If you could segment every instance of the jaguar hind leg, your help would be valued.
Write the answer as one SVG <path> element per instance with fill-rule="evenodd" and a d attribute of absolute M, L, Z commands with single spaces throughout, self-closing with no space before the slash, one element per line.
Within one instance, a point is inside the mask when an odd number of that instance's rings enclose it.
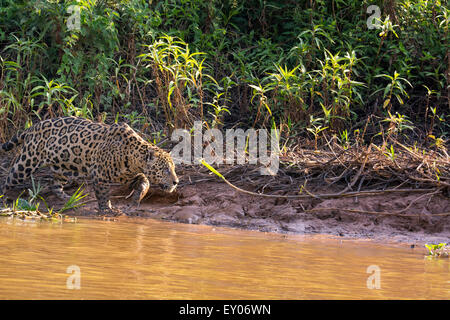
<path fill-rule="evenodd" d="M 32 162 L 30 159 L 26 159 L 22 157 L 18 157 L 13 164 L 5 181 L 0 187 L 0 195 L 5 195 L 6 192 L 14 188 L 23 184 L 31 175 L 33 173 L 40 167 L 42 163 L 36 160 Z"/>
<path fill-rule="evenodd" d="M 52 166 L 53 176 L 53 180 L 50 186 L 50 190 L 61 200 L 67 200 L 71 197 L 69 195 L 65 193 L 62 186 L 68 182 L 68 177 L 73 173 L 69 172 L 65 172 L 58 167 L 54 166 Z"/>

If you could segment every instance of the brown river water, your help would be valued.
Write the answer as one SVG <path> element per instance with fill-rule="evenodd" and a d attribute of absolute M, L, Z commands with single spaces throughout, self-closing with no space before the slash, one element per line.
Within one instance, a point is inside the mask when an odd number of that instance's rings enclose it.
<path fill-rule="evenodd" d="M 412 248 L 404 244 L 377 243 L 372 241 L 342 239 L 323 236 L 297 236 L 196 225 L 181 224 L 148 219 L 126 219 L 118 221 L 105 221 L 90 219 L 80 219 L 75 223 L 27 222 L 18 219 L 0 218 L 0 299 L 450 299 L 450 268 L 449 259 L 428 259 L 424 257 L 426 250 L 421 247 Z"/>

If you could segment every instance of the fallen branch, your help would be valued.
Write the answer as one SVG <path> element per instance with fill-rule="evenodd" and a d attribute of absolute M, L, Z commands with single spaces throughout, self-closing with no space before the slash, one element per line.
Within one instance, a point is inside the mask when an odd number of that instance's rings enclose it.
<path fill-rule="evenodd" d="M 271 195 L 267 194 L 257 193 L 243 189 L 234 185 L 230 182 L 221 174 L 211 166 L 202 159 L 201 163 L 219 177 L 224 180 L 224 182 L 234 189 L 240 192 L 251 195 L 255 196 L 273 198 L 295 199 L 308 198 L 316 198 L 320 199 L 333 198 L 338 198 L 360 196 L 367 196 L 380 195 L 388 193 L 423 192 L 435 191 L 435 189 L 394 189 L 378 190 L 358 191 L 345 193 L 323 194 L 314 194 L 310 192 L 303 188 L 308 195 Z"/>

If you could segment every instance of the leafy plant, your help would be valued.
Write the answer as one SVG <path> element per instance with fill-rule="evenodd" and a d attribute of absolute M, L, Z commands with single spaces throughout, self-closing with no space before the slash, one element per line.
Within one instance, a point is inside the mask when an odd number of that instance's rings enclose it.
<path fill-rule="evenodd" d="M 349 137 L 347 129 L 345 129 L 340 133 L 340 137 L 339 140 L 342 145 L 344 149 L 344 150 L 348 149 L 349 145 Z"/>
<path fill-rule="evenodd" d="M 393 146 L 392 144 L 388 150 L 388 152 L 386 152 L 383 154 L 391 160 L 392 161 L 396 161 L 394 160 L 398 157 L 397 156 L 393 147 Z"/>
<path fill-rule="evenodd" d="M 375 78 L 382 77 L 387 79 L 391 81 L 388 83 L 384 89 L 379 89 L 374 92 L 374 94 L 380 91 L 383 91 L 383 98 L 385 98 L 383 105 L 383 109 L 387 109 L 388 112 L 390 112 L 392 107 L 392 101 L 393 95 L 401 105 L 405 104 L 402 97 L 404 96 L 409 97 L 404 87 L 403 82 L 407 84 L 412 87 L 411 83 L 406 79 L 400 76 L 400 75 L 396 70 L 392 76 L 385 74 L 376 75 Z"/>
<path fill-rule="evenodd" d="M 40 198 L 40 192 L 42 191 L 42 187 L 39 181 L 36 183 L 33 176 L 31 176 L 32 188 L 30 189 L 28 189 L 29 195 L 29 200 L 27 200 L 31 203 L 35 203 L 35 202 L 39 196 Z"/>
<path fill-rule="evenodd" d="M 322 118 L 313 118 L 315 117 L 311 115 L 310 118 L 310 127 L 308 127 L 306 128 L 308 132 L 312 133 L 314 137 L 315 147 L 316 151 L 317 149 L 317 143 L 320 132 L 321 132 L 327 129 L 328 127 L 329 126 L 324 126 L 324 119 Z"/>
<path fill-rule="evenodd" d="M 376 128 L 362 128 L 361 123 L 372 114 L 383 119 L 404 115 L 409 122 L 403 121 L 401 125 L 413 126 L 417 137 L 433 136 L 445 141 L 449 133 L 448 115 L 450 77 L 448 72 L 449 10 L 446 1 L 403 0 L 378 3 L 381 10 L 378 29 L 367 29 L 365 8 L 372 3 L 366 1 L 346 0 L 332 1 L 233 1 L 170 0 L 158 1 L 132 0 L 127 1 L 73 0 L 58 1 L 4 0 L 0 10 L 0 140 L 5 141 L 15 132 L 37 118 L 65 115 L 71 115 L 108 121 L 118 114 L 138 126 L 147 127 L 162 134 L 179 127 L 190 128 L 194 120 L 201 120 L 213 127 L 231 127 L 238 125 L 264 128 L 276 123 L 286 138 L 312 135 L 309 118 L 323 113 L 328 131 L 339 135 L 345 129 L 372 133 Z M 79 7 L 80 28 L 67 28 L 73 11 L 68 10 L 73 4 Z M 400 128 L 396 118 L 386 122 Z M 431 141 L 441 147 L 441 140 Z"/>
<path fill-rule="evenodd" d="M 83 190 L 81 185 L 72 195 L 66 202 L 61 209 L 58 210 L 58 213 L 61 213 L 67 210 L 74 209 L 84 205 L 85 204 L 80 201 L 88 195 L 84 193 L 84 188 Z"/>
<path fill-rule="evenodd" d="M 403 133 L 403 131 L 408 130 L 414 130 L 414 126 L 411 121 L 407 119 L 406 115 L 401 115 L 397 112 L 394 116 L 388 111 L 389 116 L 382 120 L 382 122 L 386 122 L 390 125 L 389 126 L 387 130 L 388 138 L 393 137 L 397 137 L 398 134 Z"/>
<path fill-rule="evenodd" d="M 443 258 L 443 257 L 448 258 L 450 255 L 450 249 L 447 245 L 447 243 L 440 243 L 438 244 L 425 244 L 425 246 L 428 250 L 428 255 L 432 257 Z"/>
<path fill-rule="evenodd" d="M 202 82 L 204 65 L 203 64 L 204 60 L 198 60 L 196 56 L 205 54 L 202 52 L 191 52 L 187 43 L 178 38 L 172 37 L 168 35 L 164 35 L 155 42 L 147 46 L 147 52 L 139 56 L 146 65 L 152 72 L 154 78 L 159 99 L 163 106 L 167 124 L 175 128 L 180 128 L 192 125 L 192 116 L 189 111 L 194 106 L 198 108 L 199 119 L 203 119 L 203 95 Z"/>

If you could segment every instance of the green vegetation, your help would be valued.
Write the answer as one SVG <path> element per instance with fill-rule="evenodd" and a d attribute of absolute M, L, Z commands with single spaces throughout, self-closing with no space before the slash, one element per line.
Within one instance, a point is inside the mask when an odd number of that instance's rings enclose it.
<path fill-rule="evenodd" d="M 0 216 L 16 217 L 22 219 L 42 220 L 51 221 L 67 221 L 71 222 L 76 221 L 76 218 L 71 218 L 61 215 L 64 211 L 80 207 L 84 205 L 81 200 L 87 196 L 84 191 L 80 186 L 68 200 L 64 204 L 60 209 L 49 208 L 44 198 L 40 194 L 42 190 L 40 183 L 36 183 L 32 175 L 31 182 L 31 189 L 28 189 L 29 198 L 25 199 L 21 197 L 24 192 L 19 195 L 13 203 L 11 207 L 6 206 L 2 209 L 0 209 Z M 46 212 L 39 209 L 40 204 L 39 200 L 43 202 L 47 208 Z M 1 194 L 0 198 L 4 196 Z"/>
<path fill-rule="evenodd" d="M 288 146 L 303 138 L 312 140 L 316 149 L 324 143 L 323 135 L 336 135 L 346 147 L 354 139 L 387 143 L 390 138 L 424 142 L 430 147 L 443 148 L 448 135 L 450 64 L 449 10 L 446 1 L 380 0 L 376 1 L 334 0 L 287 1 L 185 0 L 146 1 L 142 0 L 84 0 L 76 1 L 36 0 L 0 0 L 0 137 L 2 141 L 40 118 L 62 115 L 72 115 L 109 121 L 126 121 L 153 137 L 157 142 L 176 128 L 191 128 L 194 120 L 202 120 L 207 127 L 279 127 Z M 381 10 L 380 21 L 375 21 L 367 11 L 368 5 L 378 5 Z M 366 22 L 371 19 L 380 25 L 380 29 L 369 29 Z M 75 22 L 79 11 L 79 29 Z M 395 157 L 391 146 L 389 157 Z"/>
<path fill-rule="evenodd" d="M 66 202 L 61 209 L 58 210 L 59 214 L 67 210 L 74 209 L 80 207 L 84 205 L 85 204 L 80 201 L 88 195 L 84 193 L 84 188 L 83 190 L 81 185 L 70 197 Z"/>
<path fill-rule="evenodd" d="M 450 249 L 447 245 L 446 243 L 440 243 L 438 244 L 425 244 L 425 246 L 428 250 L 429 251 L 428 254 L 429 256 L 433 257 L 444 258 L 442 257 L 448 258 L 450 254 Z"/>

